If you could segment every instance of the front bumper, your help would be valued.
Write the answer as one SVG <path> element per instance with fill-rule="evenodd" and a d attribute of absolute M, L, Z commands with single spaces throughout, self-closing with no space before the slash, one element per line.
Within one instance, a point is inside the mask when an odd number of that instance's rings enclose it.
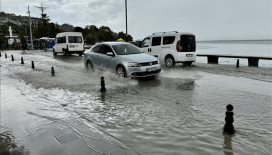
<path fill-rule="evenodd" d="M 159 70 L 148 72 L 133 72 L 131 75 L 131 77 L 145 77 L 158 75 L 161 71 L 161 69 L 157 69 Z"/>
<path fill-rule="evenodd" d="M 149 66 L 135 67 L 128 67 L 127 70 L 127 76 L 134 77 L 145 77 L 158 75 L 161 71 L 161 67 L 160 64 L 156 64 L 156 65 Z M 156 70 L 154 71 L 148 71 L 146 70 L 151 68 L 156 68 Z"/>

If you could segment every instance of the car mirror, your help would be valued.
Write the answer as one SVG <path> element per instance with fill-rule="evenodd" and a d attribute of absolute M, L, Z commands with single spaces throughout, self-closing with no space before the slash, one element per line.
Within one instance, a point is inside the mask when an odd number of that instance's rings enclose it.
<path fill-rule="evenodd" d="M 112 52 L 107 52 L 106 55 L 109 56 L 114 56 L 114 53 Z"/>
<path fill-rule="evenodd" d="M 146 44 L 145 43 L 144 47 L 148 47 L 150 45 Z"/>

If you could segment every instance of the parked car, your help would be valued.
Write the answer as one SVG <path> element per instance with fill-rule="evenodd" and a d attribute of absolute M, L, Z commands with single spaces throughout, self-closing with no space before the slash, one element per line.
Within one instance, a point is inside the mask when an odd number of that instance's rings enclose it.
<path fill-rule="evenodd" d="M 195 52 L 196 48 L 195 35 L 191 33 L 183 33 L 175 31 L 173 32 L 166 32 L 152 33 L 154 34 L 148 36 L 142 41 L 140 46 L 139 47 L 144 50 L 148 54 L 158 58 L 160 61 L 168 67 L 174 67 L 176 63 L 183 63 L 183 65 L 191 66 L 192 62 L 196 61 L 196 54 Z"/>
<path fill-rule="evenodd" d="M 142 40 L 140 39 L 134 41 L 135 45 L 139 47 L 141 44 Z"/>
<path fill-rule="evenodd" d="M 84 63 L 87 68 L 101 67 L 107 68 L 111 70 L 116 72 L 118 76 L 125 77 L 142 77 L 153 76 L 158 75 L 161 71 L 161 67 L 158 59 L 150 55 L 146 54 L 137 47 L 129 43 L 123 42 L 104 42 L 95 45 L 84 53 Z"/>
<path fill-rule="evenodd" d="M 84 50 L 84 40 L 81 32 L 65 32 L 61 33 L 58 33 L 56 36 L 55 40 L 55 44 L 53 47 L 53 54 L 56 55 L 58 54 L 56 53 L 62 53 L 65 55 L 70 55 L 74 53 L 78 53 L 80 57 L 83 54 Z"/>

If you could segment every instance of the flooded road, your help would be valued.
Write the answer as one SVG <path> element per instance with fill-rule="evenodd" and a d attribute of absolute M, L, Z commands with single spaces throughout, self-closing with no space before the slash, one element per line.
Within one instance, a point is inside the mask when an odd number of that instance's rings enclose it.
<path fill-rule="evenodd" d="M 194 63 L 192 67 L 184 67 L 180 65 L 172 69 L 163 67 L 160 75 L 154 78 L 128 79 L 120 78 L 110 71 L 88 70 L 83 66 L 83 58 L 76 55 L 68 56 L 53 56 L 51 52 L 28 51 L 1 51 L 2 55 L 1 60 L 1 135 L 8 135 L 18 147 L 23 146 L 21 150 L 24 154 L 37 154 L 52 142 L 44 132 L 53 135 L 60 129 L 70 128 L 77 131 L 78 136 L 87 137 L 92 135 L 91 131 L 95 128 L 120 142 L 138 154 L 148 155 L 167 154 L 225 154 L 230 155 L 257 154 L 272 154 L 271 142 L 272 125 L 271 127 L 272 73 L 271 68 L 242 67 L 238 68 L 230 65 L 214 65 L 198 63 Z M 231 136 L 222 133 L 225 115 L 225 106 L 231 103 L 234 107 L 234 126 L 237 134 Z M 100 93 L 100 76 L 105 76 L 106 93 Z M 51 67 L 55 68 L 55 76 L 51 76 Z M 31 69 L 31 61 L 35 62 L 35 69 Z M 10 54 L 13 54 L 15 61 L 11 61 Z M 21 57 L 24 57 L 24 65 L 21 65 Z M 93 141 L 85 140 L 86 143 L 93 144 Z M 3 53 L 7 53 L 8 59 L 4 58 Z M 87 124 L 87 127 L 81 124 Z"/>

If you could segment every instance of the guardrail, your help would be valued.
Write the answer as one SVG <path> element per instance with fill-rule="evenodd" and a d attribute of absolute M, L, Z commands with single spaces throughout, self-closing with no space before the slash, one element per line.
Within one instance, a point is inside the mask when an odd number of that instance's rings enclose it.
<path fill-rule="evenodd" d="M 248 66 L 258 67 L 258 65 L 259 59 L 270 60 L 272 60 L 272 57 L 262 56 L 252 56 L 236 55 L 232 55 L 216 54 L 198 54 L 195 56 L 206 57 L 207 57 L 208 63 L 211 64 L 218 64 L 218 61 L 219 57 L 232 58 L 241 58 L 248 59 Z"/>

